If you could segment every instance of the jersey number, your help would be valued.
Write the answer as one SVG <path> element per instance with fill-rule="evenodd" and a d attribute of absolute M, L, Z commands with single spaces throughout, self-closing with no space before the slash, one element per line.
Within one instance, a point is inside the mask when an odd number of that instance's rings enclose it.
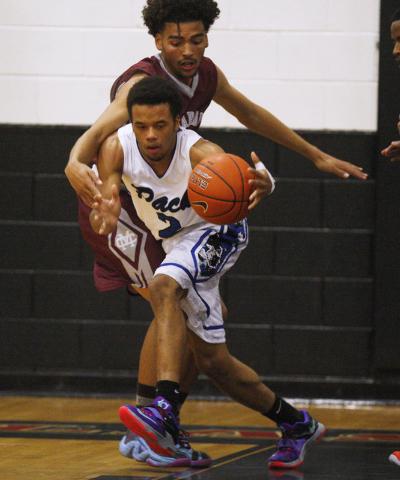
<path fill-rule="evenodd" d="M 159 231 L 159 236 L 164 239 L 168 238 L 176 234 L 182 228 L 180 222 L 174 217 L 164 215 L 166 214 L 161 213 L 157 213 L 158 218 L 162 221 L 166 223 L 169 222 L 169 227 Z"/>

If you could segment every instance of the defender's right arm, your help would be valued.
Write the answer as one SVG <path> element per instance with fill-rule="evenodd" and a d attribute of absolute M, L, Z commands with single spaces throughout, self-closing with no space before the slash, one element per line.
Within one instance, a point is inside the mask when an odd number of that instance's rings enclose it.
<path fill-rule="evenodd" d="M 101 181 L 88 165 L 96 156 L 102 144 L 107 137 L 128 122 L 129 118 L 126 103 L 129 91 L 133 85 L 143 78 L 147 76 L 146 74 L 136 74 L 121 87 L 116 97 L 94 124 L 78 139 L 71 151 L 68 163 L 65 169 L 65 173 L 72 186 L 85 203 L 91 207 L 93 203 L 95 195 L 99 194 L 99 188 Z"/>

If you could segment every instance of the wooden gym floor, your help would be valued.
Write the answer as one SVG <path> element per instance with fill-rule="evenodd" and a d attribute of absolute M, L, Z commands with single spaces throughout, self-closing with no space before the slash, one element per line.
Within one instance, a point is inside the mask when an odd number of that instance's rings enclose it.
<path fill-rule="evenodd" d="M 2 395 L 0 399 L 0 480 L 172 480 L 176 479 L 197 480 L 264 480 L 272 479 L 289 480 L 360 480 L 379 479 L 392 480 L 400 478 L 400 468 L 389 463 L 388 456 L 395 450 L 400 450 L 400 407 L 352 404 L 325 404 L 292 402 L 299 408 L 305 408 L 328 428 L 323 440 L 308 454 L 304 463 L 295 470 L 268 470 L 267 459 L 273 452 L 278 438 L 274 424 L 262 416 L 232 402 L 187 401 L 181 413 L 182 426 L 191 432 L 191 445 L 210 454 L 215 462 L 209 469 L 153 468 L 122 457 L 118 450 L 118 444 L 126 429 L 119 421 L 117 413 L 120 406 L 128 402 L 124 399 L 12 396 Z"/>

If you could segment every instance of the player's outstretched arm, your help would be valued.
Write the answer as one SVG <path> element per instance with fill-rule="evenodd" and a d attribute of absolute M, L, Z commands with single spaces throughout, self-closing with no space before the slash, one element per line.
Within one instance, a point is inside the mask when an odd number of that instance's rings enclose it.
<path fill-rule="evenodd" d="M 94 197 L 100 193 L 99 188 L 102 184 L 100 180 L 88 165 L 96 156 L 102 144 L 107 137 L 129 121 L 126 105 L 126 101 L 130 88 L 138 81 L 146 76 L 141 74 L 133 77 L 125 84 L 120 89 L 117 96 L 98 119 L 77 141 L 71 151 L 68 163 L 65 169 L 65 173 L 72 186 L 85 203 L 91 207 L 94 201 Z"/>
<path fill-rule="evenodd" d="M 363 172 L 362 168 L 336 158 L 322 151 L 309 143 L 284 124 L 269 112 L 265 109 L 252 102 L 230 84 L 221 70 L 217 68 L 218 72 L 218 83 L 217 90 L 213 100 L 234 116 L 245 126 L 251 130 L 272 140 L 297 152 L 312 161 L 318 169 L 330 173 L 337 175 L 343 178 L 347 178 L 351 175 L 360 179 L 366 179 L 368 175 Z"/>

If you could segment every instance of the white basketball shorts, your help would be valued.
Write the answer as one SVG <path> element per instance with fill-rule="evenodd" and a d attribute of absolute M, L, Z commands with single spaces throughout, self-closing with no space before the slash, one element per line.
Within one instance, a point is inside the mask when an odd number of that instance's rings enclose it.
<path fill-rule="evenodd" d="M 181 307 L 187 315 L 187 326 L 202 339 L 209 343 L 225 343 L 225 332 L 222 315 L 219 291 L 219 281 L 222 275 L 232 267 L 238 258 L 242 250 L 248 245 L 248 230 L 247 219 L 228 226 L 219 226 L 206 223 L 180 237 L 179 242 L 173 247 L 157 270 L 154 275 L 161 274 L 168 275 L 177 281 L 182 288 L 188 290 L 187 296 L 181 300 Z"/>

